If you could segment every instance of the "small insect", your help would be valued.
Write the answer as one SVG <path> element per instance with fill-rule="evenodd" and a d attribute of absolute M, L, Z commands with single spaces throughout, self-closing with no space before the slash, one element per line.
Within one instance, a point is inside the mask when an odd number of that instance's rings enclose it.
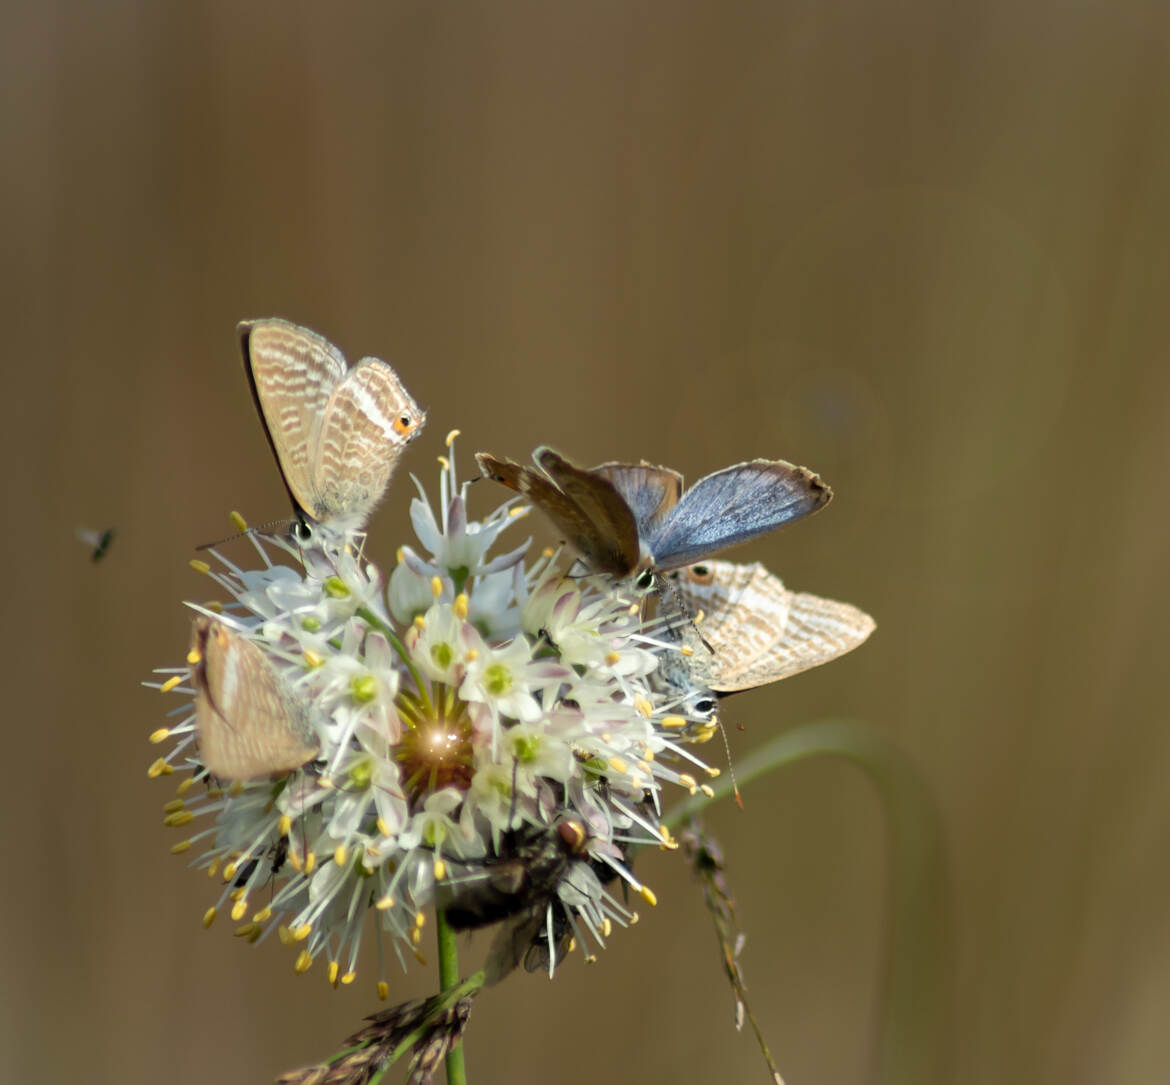
<path fill-rule="evenodd" d="M 109 549 L 116 532 L 111 528 L 101 532 L 84 529 L 77 529 L 77 538 L 91 549 L 91 560 L 96 563 L 104 558 Z"/>
<path fill-rule="evenodd" d="M 404 447 L 420 433 L 426 418 L 387 362 L 365 357 L 349 370 L 342 352 L 317 333 L 279 318 L 244 321 L 238 325 L 246 372 L 260 416 L 299 523 L 301 541 L 307 541 L 319 526 L 332 534 L 360 531 L 382 497 Z"/>
<path fill-rule="evenodd" d="M 782 461 L 752 460 L 713 472 L 684 491 L 682 476 L 671 469 L 647 464 L 608 463 L 592 469 L 581 469 L 550 448 L 540 447 L 533 452 L 534 468 L 480 453 L 476 457 L 483 474 L 517 491 L 547 514 L 590 571 L 620 579 L 635 576 L 638 587 L 651 587 L 655 573 L 677 568 L 747 541 L 818 510 L 831 500 L 831 490 L 811 471 Z"/>
<path fill-rule="evenodd" d="M 587 855 L 588 834 L 583 823 L 575 818 L 564 818 L 547 830 L 511 830 L 501 838 L 501 855 L 485 862 L 478 877 L 461 885 L 447 887 L 452 895 L 444 906 L 449 924 L 456 930 L 478 929 L 545 904 L 554 895 L 559 882 L 574 861 L 585 859 Z"/>
<path fill-rule="evenodd" d="M 719 693 L 730 693 L 774 682 L 835 659 L 863 643 L 876 627 L 873 618 L 852 605 L 786 589 L 781 580 L 761 565 L 710 561 L 672 572 L 667 579 L 688 614 L 697 620 L 697 635 L 689 622 L 680 626 L 693 651 L 688 659 L 690 674 L 696 686 Z"/>
<path fill-rule="evenodd" d="M 201 616 L 193 624 L 190 650 L 191 674 L 196 691 L 195 720 L 200 759 L 211 775 L 225 781 L 245 781 L 288 773 L 312 760 L 320 749 L 307 709 L 292 696 L 259 647 L 221 623 Z"/>

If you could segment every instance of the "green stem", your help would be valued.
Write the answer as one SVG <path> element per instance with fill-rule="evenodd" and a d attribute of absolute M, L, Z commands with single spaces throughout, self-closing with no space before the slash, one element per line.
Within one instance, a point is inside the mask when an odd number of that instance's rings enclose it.
<path fill-rule="evenodd" d="M 388 640 L 413 678 L 419 697 L 429 712 L 431 708 L 428 692 L 418 671 L 411 660 L 405 647 L 394 631 L 375 613 L 367 607 L 359 607 L 356 613 L 368 624 L 378 629 Z"/>
<path fill-rule="evenodd" d="M 448 922 L 444 910 L 436 908 L 436 919 L 440 992 L 444 993 L 460 984 L 457 941 L 457 935 Z M 466 1085 L 467 1080 L 462 1041 L 455 1043 L 446 1056 L 447 1085 Z"/>
<path fill-rule="evenodd" d="M 919 770 L 904 752 L 870 726 L 847 720 L 825 720 L 795 728 L 764 745 L 737 767 L 736 776 L 741 787 L 777 768 L 820 755 L 841 756 L 862 770 L 876 787 L 888 818 L 891 858 L 890 891 L 891 928 L 875 1080 L 888 1085 L 935 1085 L 949 1076 L 952 1045 L 952 949 L 951 904 L 944 843 L 936 805 Z M 700 794 L 680 804 L 662 820 L 674 829 L 712 801 Z M 727 774 L 713 788 L 716 798 L 732 793 L 733 785 Z"/>

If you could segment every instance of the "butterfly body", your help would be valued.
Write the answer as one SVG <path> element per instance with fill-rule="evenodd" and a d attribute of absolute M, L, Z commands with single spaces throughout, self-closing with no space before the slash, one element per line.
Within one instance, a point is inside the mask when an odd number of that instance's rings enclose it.
<path fill-rule="evenodd" d="M 261 420 L 298 519 L 311 528 L 324 525 L 326 532 L 340 535 L 361 530 L 384 493 L 402 450 L 421 430 L 426 419 L 391 366 L 375 358 L 364 358 L 351 369 L 338 349 L 315 332 L 278 318 L 242 322 L 238 327 L 246 371 Z"/>

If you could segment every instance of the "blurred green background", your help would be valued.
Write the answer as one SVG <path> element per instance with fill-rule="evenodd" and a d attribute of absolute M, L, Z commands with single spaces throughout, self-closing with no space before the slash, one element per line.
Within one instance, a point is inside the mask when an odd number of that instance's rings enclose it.
<path fill-rule="evenodd" d="M 4 975 L 0 1078 L 10 1082 L 253 1083 L 331 1051 L 375 1004 L 371 966 L 351 989 L 331 992 L 320 969 L 294 978 L 291 953 L 273 942 L 255 950 L 198 922 L 212 891 L 169 850 L 160 810 L 172 787 L 145 777 L 165 702 L 137 683 L 185 654 L 188 620 L 180 601 L 208 593 L 186 564 L 195 544 L 228 535 L 230 507 L 260 523 L 288 508 L 245 385 L 233 329 L 239 318 L 279 314 L 321 330 L 352 358 L 375 353 L 395 363 L 430 419 L 372 526 L 370 551 L 387 565 L 408 534 L 409 470 L 429 481 L 447 429 L 462 428 L 462 449 L 517 456 L 546 441 L 584 462 L 644 456 L 696 476 L 750 456 L 784 457 L 816 468 L 838 495 L 826 514 L 742 550 L 798 588 L 858 603 L 879 620 L 873 640 L 842 662 L 728 702 L 736 758 L 780 730 L 829 715 L 864 718 L 916 760 L 938 797 L 949 841 L 956 936 L 954 1082 L 1141 1083 L 1164 1079 L 1170 1058 L 1170 732 L 1166 725 L 1170 278 L 1170 13 L 1164 4 L 786 0 L 753 3 L 113 3 L 5 5 L 0 45 L 5 401 L 7 772 L 2 793 Z M 749 938 L 743 961 L 755 1006 L 789 1085 L 871 1082 L 888 930 L 887 840 L 874 790 L 848 765 L 818 760 L 774 776 L 712 814 Z M 471 1081 L 766 1081 L 751 1037 L 737 1034 L 709 920 L 680 858 L 655 854 L 638 867 L 661 901 L 587 969 L 574 958 L 554 980 L 521 975 L 479 1000 L 467 1035 Z M 96 567 L 74 529 L 110 526 L 119 538 Z M 394 1000 L 432 991 L 431 969 L 394 977 Z"/>

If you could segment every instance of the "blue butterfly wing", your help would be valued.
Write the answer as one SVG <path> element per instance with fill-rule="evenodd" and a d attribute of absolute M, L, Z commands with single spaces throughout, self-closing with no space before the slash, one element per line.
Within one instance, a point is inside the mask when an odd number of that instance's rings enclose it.
<path fill-rule="evenodd" d="M 818 510 L 830 501 L 832 492 L 812 471 L 781 461 L 756 460 L 729 467 L 704 477 L 687 491 L 646 542 L 658 569 L 666 570 L 690 564 L 757 537 Z"/>

